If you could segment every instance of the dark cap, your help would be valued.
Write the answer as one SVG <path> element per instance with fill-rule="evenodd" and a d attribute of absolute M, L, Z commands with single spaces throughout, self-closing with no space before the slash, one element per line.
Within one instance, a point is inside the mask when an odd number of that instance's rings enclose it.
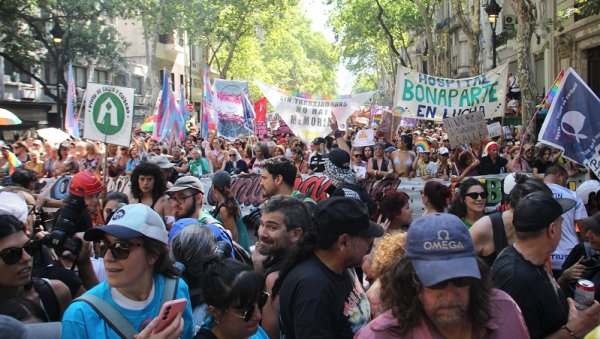
<path fill-rule="evenodd" d="M 314 213 L 314 221 L 317 226 L 317 230 L 320 234 L 335 235 L 349 234 L 355 236 L 360 236 L 373 238 L 383 236 L 384 230 L 380 225 L 370 221 L 367 208 L 363 202 L 355 198 L 341 197 L 333 197 L 317 203 Z"/>
<path fill-rule="evenodd" d="M 348 169 L 350 166 L 350 155 L 345 151 L 341 149 L 337 148 L 333 149 L 332 149 L 328 156 L 328 157 L 332 164 L 339 168 Z"/>
<path fill-rule="evenodd" d="M 215 188 L 220 189 L 226 186 L 228 187 L 231 186 L 231 175 L 227 172 L 223 170 L 218 170 L 220 171 L 215 172 L 212 178 L 212 183 Z"/>
<path fill-rule="evenodd" d="M 481 278 L 470 233 L 461 220 L 455 215 L 444 213 L 424 216 L 414 220 L 409 228 L 406 239 L 406 257 L 410 259 L 419 279 L 424 286 L 429 287 L 443 281 L 462 277 Z"/>
<path fill-rule="evenodd" d="M 321 137 L 316 137 L 318 138 L 315 138 L 312 142 L 313 145 L 317 145 L 326 143 L 326 140 L 325 139 Z"/>
<path fill-rule="evenodd" d="M 592 232 L 600 234 L 600 212 L 597 212 L 591 216 L 587 218 L 582 219 L 581 221 L 587 228 L 587 229 L 592 231 Z"/>
<path fill-rule="evenodd" d="M 538 191 L 529 194 L 522 198 L 515 207 L 513 215 L 513 224 L 516 231 L 523 232 L 535 232 L 546 228 L 561 215 L 575 206 L 575 200 L 562 198 L 554 198 L 543 192 Z"/>

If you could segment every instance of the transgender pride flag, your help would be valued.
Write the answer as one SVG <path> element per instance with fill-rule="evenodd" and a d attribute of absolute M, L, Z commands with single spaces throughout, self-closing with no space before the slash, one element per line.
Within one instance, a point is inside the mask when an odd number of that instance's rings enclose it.
<path fill-rule="evenodd" d="M 209 68 L 208 64 L 205 64 L 203 72 L 203 89 L 204 89 L 203 93 L 202 116 L 201 135 L 203 138 L 207 138 L 209 127 L 209 122 L 214 115 L 214 109 L 213 102 L 214 92 L 212 88 L 209 76 Z"/>
<path fill-rule="evenodd" d="M 72 63 L 69 63 L 67 85 L 67 90 L 66 107 L 64 123 L 64 129 L 67 133 L 76 138 L 80 137 L 78 122 L 75 111 L 77 104 L 76 99 L 77 99 L 74 79 Z"/>

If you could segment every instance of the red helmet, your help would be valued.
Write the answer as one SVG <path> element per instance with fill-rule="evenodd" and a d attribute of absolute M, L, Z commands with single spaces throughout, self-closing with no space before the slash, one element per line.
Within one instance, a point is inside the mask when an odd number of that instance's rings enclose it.
<path fill-rule="evenodd" d="M 101 192 L 103 188 L 101 181 L 91 173 L 87 172 L 81 172 L 74 175 L 71 179 L 69 189 L 69 193 L 76 196 L 84 197 Z"/>

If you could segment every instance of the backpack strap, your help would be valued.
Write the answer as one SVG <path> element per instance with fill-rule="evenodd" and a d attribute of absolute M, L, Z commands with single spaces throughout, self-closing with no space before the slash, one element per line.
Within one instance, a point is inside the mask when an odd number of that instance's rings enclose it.
<path fill-rule="evenodd" d="M 161 302 L 161 305 L 165 303 L 166 301 L 175 300 L 176 298 L 179 280 L 178 278 L 171 278 L 165 277 L 164 280 L 164 285 L 163 294 Z"/>
<path fill-rule="evenodd" d="M 52 287 L 48 281 L 41 279 L 37 280 L 36 278 L 33 285 L 35 290 L 39 295 L 39 297 L 44 307 L 44 310 L 50 322 L 60 321 L 61 316 L 61 312 L 59 304 L 58 299 Z"/>
<path fill-rule="evenodd" d="M 73 300 L 76 301 L 81 301 L 86 303 L 92 307 L 97 314 L 106 322 L 108 326 L 112 328 L 121 338 L 128 339 L 132 338 L 138 333 L 127 319 L 113 307 L 108 303 L 95 295 L 85 294 Z"/>

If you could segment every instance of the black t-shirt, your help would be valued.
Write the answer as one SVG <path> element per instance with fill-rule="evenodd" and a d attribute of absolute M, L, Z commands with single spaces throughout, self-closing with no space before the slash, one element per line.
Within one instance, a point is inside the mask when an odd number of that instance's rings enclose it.
<path fill-rule="evenodd" d="M 548 162 L 544 163 L 539 159 L 535 159 L 531 165 L 532 169 L 535 168 L 539 169 L 538 170 L 538 173 L 545 173 L 546 169 L 553 163 Z"/>
<path fill-rule="evenodd" d="M 535 265 L 524 258 L 513 246 L 509 246 L 501 252 L 491 268 L 491 274 L 495 287 L 507 292 L 515 301 L 521 310 L 531 338 L 543 338 L 559 330 L 568 321 L 568 304 L 566 298 L 556 282 L 543 265 Z"/>
<path fill-rule="evenodd" d="M 501 157 L 496 157 L 496 162 L 492 162 L 491 158 L 489 156 L 485 156 L 480 158 L 479 175 L 496 174 L 500 174 L 503 167 L 505 173 L 506 171 L 505 165 L 506 166 L 508 162 L 505 158 Z"/>
<path fill-rule="evenodd" d="M 313 255 L 293 268 L 285 278 L 281 289 L 280 300 L 280 316 L 281 332 L 286 339 L 321 338 L 350 338 L 370 321 L 370 307 L 365 295 L 353 269 L 345 269 L 344 274 L 339 275 L 332 271 Z"/>
<path fill-rule="evenodd" d="M 310 170 L 314 172 L 323 172 L 325 169 L 325 160 L 323 156 L 323 155 L 317 153 L 310 158 L 309 167 Z"/>

